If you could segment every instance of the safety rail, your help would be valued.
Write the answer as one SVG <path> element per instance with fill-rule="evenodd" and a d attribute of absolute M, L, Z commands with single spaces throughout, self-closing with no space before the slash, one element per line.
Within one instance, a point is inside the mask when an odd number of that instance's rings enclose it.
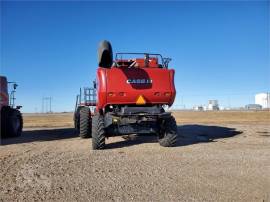
<path fill-rule="evenodd" d="M 161 64 L 162 68 L 166 68 L 167 70 L 169 62 L 173 59 L 169 58 L 167 58 L 162 56 L 161 54 L 151 53 L 140 53 L 136 52 L 132 53 L 128 52 L 124 53 L 126 52 L 120 52 L 115 54 L 115 61 L 114 61 L 117 67 L 117 60 L 122 59 L 123 59 L 124 54 L 125 55 L 143 55 L 144 58 L 148 60 L 149 60 L 149 58 L 153 56 L 161 59 Z"/>
<path fill-rule="evenodd" d="M 94 88 L 86 87 L 82 88 L 84 89 L 80 88 L 80 95 L 79 93 L 76 97 L 76 101 L 75 110 L 80 106 L 96 106 L 96 89 Z"/>

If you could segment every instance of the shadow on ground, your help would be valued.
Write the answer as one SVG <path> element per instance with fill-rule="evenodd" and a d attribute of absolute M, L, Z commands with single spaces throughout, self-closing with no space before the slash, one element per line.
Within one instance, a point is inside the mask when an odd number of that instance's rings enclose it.
<path fill-rule="evenodd" d="M 22 143 L 26 143 L 38 141 L 48 141 L 66 139 L 71 138 L 78 137 L 78 135 L 75 129 L 71 128 L 63 128 L 59 129 L 45 129 L 39 130 L 23 131 L 22 135 L 19 137 L 7 138 L 1 139 L 1 145 L 18 144 Z"/>
<path fill-rule="evenodd" d="M 237 131 L 235 128 L 231 128 L 218 126 L 194 125 L 183 125 L 178 127 L 178 141 L 176 146 L 184 146 L 193 144 L 209 142 L 213 142 L 217 139 L 222 138 L 229 138 L 242 133 L 241 131 Z M 63 129 L 46 129 L 40 130 L 24 131 L 21 137 L 2 139 L 1 141 L 1 145 L 17 144 L 24 143 L 39 141 L 49 141 L 65 139 L 71 138 L 78 137 L 76 130 L 72 128 L 65 128 Z M 112 149 L 126 147 L 146 143 L 157 143 L 157 139 L 156 135 L 131 135 L 129 136 L 124 136 L 124 140 L 107 144 L 105 149 Z"/>
<path fill-rule="evenodd" d="M 193 144 L 208 142 L 215 142 L 215 140 L 223 138 L 230 138 L 242 133 L 242 131 L 239 131 L 234 128 L 225 127 L 217 126 L 197 125 L 184 125 L 182 126 L 178 126 L 178 137 L 179 135 L 177 146 L 183 146 Z"/>
<path fill-rule="evenodd" d="M 242 133 L 242 131 L 238 131 L 234 128 L 224 127 L 218 126 L 196 125 L 181 125 L 183 126 L 178 126 L 178 143 L 177 141 L 176 147 L 183 146 L 200 143 L 214 142 L 216 139 L 225 138 L 229 138 Z M 133 136 L 128 136 L 125 141 L 115 142 L 106 145 L 106 149 L 111 149 L 131 146 L 146 143 L 153 143 L 157 142 L 157 138 L 156 135 L 143 135 L 138 136 L 137 135 Z"/>
<path fill-rule="evenodd" d="M 136 145 L 147 143 L 153 143 L 157 142 L 157 136 L 153 134 L 148 134 L 146 135 L 131 135 L 123 136 L 123 141 L 119 141 L 107 144 L 106 145 L 106 149 L 113 149 L 127 147 L 131 146 Z"/>

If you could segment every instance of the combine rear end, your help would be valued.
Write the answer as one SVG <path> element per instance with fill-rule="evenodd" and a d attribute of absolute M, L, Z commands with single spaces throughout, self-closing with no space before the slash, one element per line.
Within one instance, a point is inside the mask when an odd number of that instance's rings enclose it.
<path fill-rule="evenodd" d="M 88 133 L 92 138 L 92 145 L 93 149 L 103 149 L 105 146 L 105 138 L 116 135 L 139 134 L 157 134 L 160 145 L 167 147 L 174 146 L 177 140 L 177 126 L 175 120 L 172 115 L 164 110 L 164 106 L 171 106 L 174 101 L 176 93 L 174 83 L 174 70 L 168 68 L 169 58 L 163 58 L 160 54 L 138 53 L 117 53 L 113 61 L 111 44 L 104 40 L 99 47 L 98 54 L 99 66 L 97 70 L 97 75 L 96 79 L 97 83 L 96 88 L 97 100 L 94 114 L 88 113 L 88 125 L 92 124 L 92 130 L 89 129 Z"/>

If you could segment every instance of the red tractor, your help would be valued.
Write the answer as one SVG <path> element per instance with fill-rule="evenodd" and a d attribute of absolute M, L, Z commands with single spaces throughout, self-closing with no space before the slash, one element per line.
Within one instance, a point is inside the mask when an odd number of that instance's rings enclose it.
<path fill-rule="evenodd" d="M 94 83 L 94 88 L 84 88 L 84 94 L 77 95 L 77 102 L 74 117 L 75 126 L 80 132 L 80 137 L 92 137 L 92 146 L 93 150 L 105 148 L 105 138 L 116 135 L 139 134 L 156 134 L 159 142 L 161 146 L 170 147 L 175 145 L 177 140 L 177 125 L 175 119 L 169 112 L 165 112 L 164 107 L 173 105 L 176 93 L 174 82 L 174 70 L 168 68 L 169 58 L 163 58 L 160 54 L 140 53 L 116 53 L 114 61 L 111 44 L 107 41 L 102 41 L 99 46 L 98 53 L 98 67 L 96 75 L 96 83 Z M 95 107 L 94 111 L 91 107 Z"/>
<path fill-rule="evenodd" d="M 16 106 L 15 108 L 15 102 L 14 104 L 15 98 L 15 91 L 18 85 L 14 82 L 8 82 L 13 84 L 13 89 L 10 94 L 9 96 L 8 91 L 8 85 L 7 78 L 3 76 L 0 76 L 0 105 L 1 119 L 0 124 L 1 122 L 1 138 L 4 137 L 15 137 L 20 136 L 22 132 L 23 122 L 22 116 L 19 110 L 22 106 Z"/>

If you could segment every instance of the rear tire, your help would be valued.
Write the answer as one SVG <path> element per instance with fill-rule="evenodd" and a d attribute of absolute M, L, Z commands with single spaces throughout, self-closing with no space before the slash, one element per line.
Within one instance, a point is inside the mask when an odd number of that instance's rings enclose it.
<path fill-rule="evenodd" d="M 80 135 L 78 135 L 82 138 L 87 138 L 91 137 L 91 115 L 90 115 L 91 113 L 89 108 L 87 107 L 82 107 L 79 112 L 80 116 L 79 120 L 80 126 L 79 125 Z"/>
<path fill-rule="evenodd" d="M 80 106 L 78 108 L 77 106 L 76 112 L 75 110 L 73 118 L 74 122 L 74 127 L 79 133 L 80 131 L 80 111 L 82 107 Z"/>
<path fill-rule="evenodd" d="M 163 126 L 163 130 L 162 128 L 159 135 L 159 144 L 164 147 L 171 147 L 176 145 L 178 135 L 177 134 L 177 125 L 175 120 L 173 116 L 172 116 L 169 118 L 164 120 Z"/>
<path fill-rule="evenodd" d="M 104 123 L 103 116 L 99 114 L 93 116 L 92 125 L 92 148 L 93 150 L 97 150 L 104 149 L 105 147 L 105 136 Z"/>

